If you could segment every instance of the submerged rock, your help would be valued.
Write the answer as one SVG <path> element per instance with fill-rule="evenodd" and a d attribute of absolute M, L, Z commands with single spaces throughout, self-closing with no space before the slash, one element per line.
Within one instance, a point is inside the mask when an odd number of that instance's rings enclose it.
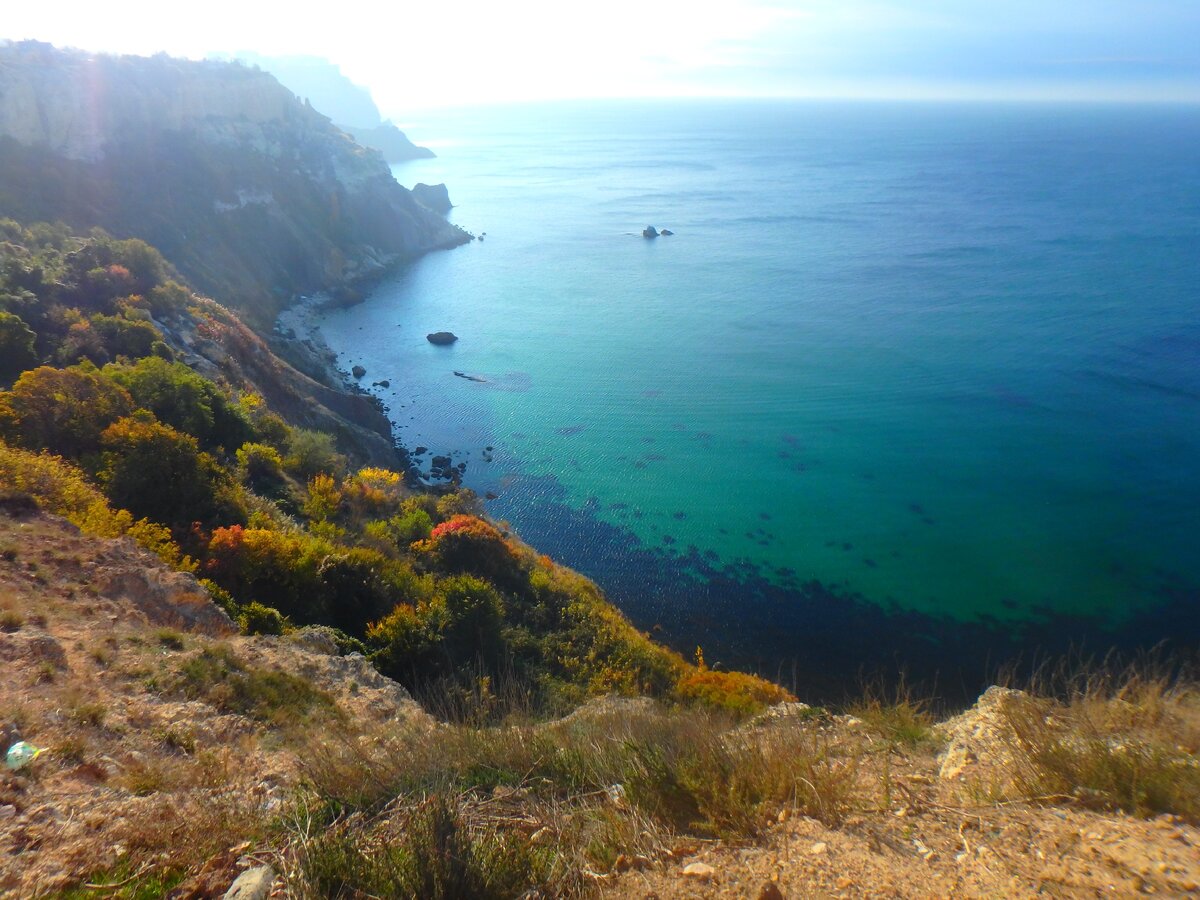
<path fill-rule="evenodd" d="M 440 331 L 431 334 L 427 334 L 427 340 L 431 343 L 440 346 L 450 345 L 459 339 L 453 332 L 444 331 Z"/>
<path fill-rule="evenodd" d="M 360 379 L 365 376 L 366 372 L 364 367 L 360 365 L 356 365 L 352 367 L 351 372 L 352 376 L 356 379 Z"/>
<path fill-rule="evenodd" d="M 659 233 L 655 227 L 650 224 L 643 229 L 642 236 L 645 238 L 655 238 L 659 236 Z"/>
<path fill-rule="evenodd" d="M 670 236 L 674 234 L 674 232 L 670 230 L 666 229 L 662 229 L 659 233 L 660 236 Z"/>

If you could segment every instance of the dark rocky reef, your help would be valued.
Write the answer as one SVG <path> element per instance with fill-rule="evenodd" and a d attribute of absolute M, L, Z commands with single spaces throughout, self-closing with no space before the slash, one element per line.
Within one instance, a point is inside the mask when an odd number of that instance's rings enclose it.
<path fill-rule="evenodd" d="M 458 340 L 457 336 L 451 332 L 443 331 L 427 334 L 427 340 L 434 345 L 445 346 L 452 344 Z"/>
<path fill-rule="evenodd" d="M 429 185 L 422 183 L 417 183 L 411 190 L 413 197 L 424 206 L 440 214 L 447 214 L 453 207 L 445 184 Z"/>
<path fill-rule="evenodd" d="M 0 215 L 26 221 L 61 220 L 80 229 L 98 225 L 117 235 L 139 237 L 158 247 L 199 290 L 227 299 L 263 331 L 293 294 L 338 290 L 424 252 L 467 242 L 470 237 L 421 204 L 393 179 L 382 156 L 361 146 L 267 73 L 236 63 L 92 55 L 35 42 L 0 45 Z"/>

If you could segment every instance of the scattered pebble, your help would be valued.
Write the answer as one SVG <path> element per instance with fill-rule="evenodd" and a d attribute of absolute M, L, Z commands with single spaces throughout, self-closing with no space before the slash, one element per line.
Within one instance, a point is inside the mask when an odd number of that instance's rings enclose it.
<path fill-rule="evenodd" d="M 716 871 L 712 866 L 702 862 L 693 862 L 684 867 L 683 874 L 685 877 L 694 878 L 701 881 L 710 881 L 715 877 Z"/>

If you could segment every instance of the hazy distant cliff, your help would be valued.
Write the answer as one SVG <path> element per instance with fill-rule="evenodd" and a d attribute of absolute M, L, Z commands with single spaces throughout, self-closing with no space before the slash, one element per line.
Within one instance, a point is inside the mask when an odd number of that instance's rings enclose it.
<path fill-rule="evenodd" d="M 412 143 L 404 133 L 391 122 L 383 119 L 368 90 L 347 78 L 337 65 L 321 57 L 309 56 L 272 57 L 240 51 L 235 58 L 271 73 L 285 86 L 327 116 L 340 128 L 364 146 L 379 150 L 389 162 L 434 157 L 433 152 Z"/>
<path fill-rule="evenodd" d="M 61 219 L 79 227 L 99 225 L 119 235 L 138 236 L 155 244 L 199 287 L 267 317 L 292 292 L 336 288 L 399 259 L 466 241 L 466 235 L 417 203 L 392 177 L 381 155 L 360 146 L 266 73 L 234 63 L 185 61 L 162 56 L 149 58 L 98 56 L 27 42 L 0 46 L 0 214 L 28 221 Z"/>

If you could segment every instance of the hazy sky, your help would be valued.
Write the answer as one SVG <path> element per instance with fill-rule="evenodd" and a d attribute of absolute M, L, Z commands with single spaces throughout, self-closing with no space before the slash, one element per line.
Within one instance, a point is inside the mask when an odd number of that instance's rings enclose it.
<path fill-rule="evenodd" d="M 386 115 L 425 106 L 566 97 L 694 95 L 1135 99 L 1200 101 L 1200 0 L 610 0 L 587 4 L 561 0 L 465 0 L 379 3 L 349 0 L 309 8 L 297 3 L 213 0 L 200 4 L 115 0 L 8 4 L 0 20 L 0 38 L 35 38 L 92 50 L 187 55 L 254 50 L 268 55 L 315 54 L 336 61 L 352 79 L 369 87 Z"/>

